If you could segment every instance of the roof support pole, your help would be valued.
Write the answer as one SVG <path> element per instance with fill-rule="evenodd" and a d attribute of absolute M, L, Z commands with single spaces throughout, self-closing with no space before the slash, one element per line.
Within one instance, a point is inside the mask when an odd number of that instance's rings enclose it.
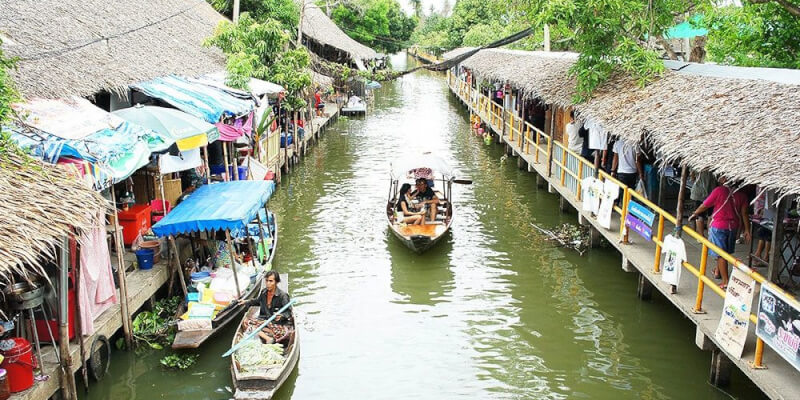
<path fill-rule="evenodd" d="M 111 195 L 114 213 L 113 217 L 114 223 L 114 235 L 115 249 L 117 256 L 117 271 L 120 293 L 120 308 L 122 320 L 122 325 L 127 349 L 131 349 L 133 344 L 133 339 L 131 327 L 132 323 L 128 305 L 128 296 L 127 287 L 126 268 L 123 257 L 124 253 L 123 238 L 119 222 L 118 211 L 116 205 L 116 197 L 114 187 L 112 183 L 111 188 Z"/>
<path fill-rule="evenodd" d="M 72 361 L 69 347 L 68 324 L 68 285 L 69 263 L 69 238 L 64 236 L 61 244 L 58 294 L 59 300 L 59 338 L 58 343 L 60 356 L 61 378 L 61 387 L 63 398 L 68 400 L 77 399 L 77 394 L 74 377 L 71 367 Z M 40 358 L 39 363 L 43 362 Z"/>
<path fill-rule="evenodd" d="M 183 294 L 185 299 L 188 293 L 188 292 L 183 272 L 177 247 L 173 236 L 171 234 L 168 239 L 173 253 L 174 255 L 174 259 L 178 274 Z"/>
<path fill-rule="evenodd" d="M 780 272 L 783 262 L 784 264 L 783 251 L 785 225 L 783 220 L 786 215 L 790 200 L 790 196 L 784 196 L 779 200 L 775 215 L 774 227 L 772 233 L 772 240 L 770 249 L 767 276 L 770 282 L 777 283 L 780 277 Z"/>
<path fill-rule="evenodd" d="M 208 145 L 205 145 L 203 149 L 204 153 L 205 168 L 207 181 L 207 185 L 211 183 L 211 177 L 209 160 L 208 149 Z"/>
<path fill-rule="evenodd" d="M 225 230 L 227 246 L 230 254 L 231 266 L 234 276 L 234 280 L 237 292 L 237 299 L 240 298 L 242 293 L 240 288 L 240 284 L 238 278 L 236 264 L 236 252 L 235 254 L 230 234 L 230 230 Z"/>
<path fill-rule="evenodd" d="M 230 150 L 231 164 L 233 168 L 233 180 L 238 182 L 239 178 L 238 167 L 239 166 L 238 161 L 238 153 L 236 149 L 235 145 L 233 141 L 229 142 Z"/>
<path fill-rule="evenodd" d="M 227 146 L 226 142 L 222 142 L 223 156 L 224 168 L 225 168 L 223 177 L 224 176 L 225 177 L 224 181 L 227 182 L 230 180 L 230 170 L 228 161 L 228 157 Z"/>
<path fill-rule="evenodd" d="M 550 46 L 551 42 L 550 37 L 550 31 L 549 26 L 550 25 L 546 24 L 544 26 L 544 30 L 543 34 L 544 38 L 543 43 L 544 41 L 544 51 L 549 52 L 550 50 Z"/>

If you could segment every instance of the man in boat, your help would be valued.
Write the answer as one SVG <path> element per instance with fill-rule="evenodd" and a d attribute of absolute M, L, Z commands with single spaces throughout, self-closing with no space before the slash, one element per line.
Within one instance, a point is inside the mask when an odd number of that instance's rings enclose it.
<path fill-rule="evenodd" d="M 412 193 L 412 197 L 415 197 L 418 201 L 417 207 L 421 210 L 428 206 L 428 221 L 435 221 L 438 209 L 439 200 L 434 191 L 429 187 L 426 178 L 417 178 L 415 182 L 416 186 L 416 190 Z"/>
<path fill-rule="evenodd" d="M 267 325 L 258 335 L 265 343 L 273 343 L 281 341 L 289 332 L 292 326 L 292 322 L 291 317 L 292 313 L 290 307 L 282 313 L 274 315 L 284 306 L 289 303 L 290 299 L 289 295 L 276 286 L 280 281 L 280 276 L 276 271 L 270 270 L 264 275 L 265 288 L 261 290 L 258 296 L 246 302 L 244 306 L 248 307 L 258 305 L 260 306 L 258 318 L 246 320 L 245 323 L 251 326 L 258 326 L 265 320 L 275 315 L 274 320 Z"/>

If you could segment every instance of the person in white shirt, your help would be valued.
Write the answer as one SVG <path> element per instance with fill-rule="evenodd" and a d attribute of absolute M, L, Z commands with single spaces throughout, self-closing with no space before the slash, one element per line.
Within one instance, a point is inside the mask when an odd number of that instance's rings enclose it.
<path fill-rule="evenodd" d="M 612 175 L 616 177 L 619 181 L 628 187 L 634 189 L 637 181 L 637 175 L 641 175 L 638 170 L 636 146 L 620 138 L 616 142 L 613 148 Z"/>
<path fill-rule="evenodd" d="M 608 134 L 604 128 L 596 121 L 592 119 L 587 119 L 584 126 L 589 132 L 589 138 L 588 149 L 594 153 L 594 161 L 596 169 L 601 166 L 601 163 L 604 169 L 606 165 L 607 149 L 607 144 Z"/>
<path fill-rule="evenodd" d="M 574 110 L 570 112 L 570 121 L 565 127 L 565 134 L 568 140 L 568 149 L 575 153 L 580 155 L 583 145 L 583 138 L 579 136 L 580 125 L 575 119 Z"/>

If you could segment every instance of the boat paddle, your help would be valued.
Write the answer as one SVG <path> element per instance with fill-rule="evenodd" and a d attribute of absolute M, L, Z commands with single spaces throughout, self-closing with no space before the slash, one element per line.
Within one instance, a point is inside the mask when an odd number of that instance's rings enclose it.
<path fill-rule="evenodd" d="M 470 185 L 474 182 L 472 180 L 466 179 L 453 179 L 453 183 L 460 184 Z"/>
<path fill-rule="evenodd" d="M 285 311 L 297 301 L 293 299 L 274 314 L 249 334 L 239 340 L 239 342 L 222 355 L 223 358 L 229 356 L 245 343 L 248 340 L 254 336 L 275 319 L 275 317 Z"/>

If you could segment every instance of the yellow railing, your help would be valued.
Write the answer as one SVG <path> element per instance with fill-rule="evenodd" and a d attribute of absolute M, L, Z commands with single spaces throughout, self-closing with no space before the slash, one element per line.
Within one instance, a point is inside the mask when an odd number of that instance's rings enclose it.
<path fill-rule="evenodd" d="M 564 188 L 569 176 L 577 182 L 572 193 L 576 200 L 581 201 L 581 180 L 585 177 L 595 175 L 602 180 L 610 180 L 619 186 L 622 191 L 621 205 L 613 208 L 620 217 L 619 239 L 627 244 L 627 232 L 625 222 L 629 203 L 633 199 L 652 210 L 657 217 L 657 226 L 652 240 L 656 245 L 653 258 L 653 273 L 660 273 L 661 256 L 666 222 L 677 225 L 677 218 L 650 201 L 640 194 L 602 170 L 596 171 L 593 163 L 570 150 L 562 143 L 551 140 L 550 136 L 532 126 L 529 122 L 521 121 L 514 113 L 510 113 L 505 126 L 511 139 L 516 138 L 520 151 L 525 154 L 530 154 L 530 147 L 534 147 L 534 162 L 539 163 L 551 160 L 559 175 L 559 182 Z M 709 250 L 713 251 L 734 267 L 745 273 L 761 285 L 767 285 L 771 290 L 782 294 L 796 308 L 800 309 L 800 304 L 792 296 L 736 258 L 721 249 L 687 225 L 681 225 L 682 232 L 700 244 L 702 249 L 699 262 L 695 265 L 687 259 L 682 266 L 697 278 L 694 312 L 703 312 L 704 289 L 707 285 L 714 293 L 724 299 L 727 293 L 706 275 Z M 478 93 L 476 101 L 471 103 L 474 111 L 497 131 L 496 120 L 502 121 L 503 107 L 493 102 L 485 95 Z M 464 99 L 476 98 L 474 91 L 461 80 L 453 80 L 458 83 L 450 86 Z M 752 366 L 762 367 L 764 342 L 756 337 L 756 347 Z M 757 323 L 757 316 L 751 312 L 750 319 L 753 323 Z"/>

